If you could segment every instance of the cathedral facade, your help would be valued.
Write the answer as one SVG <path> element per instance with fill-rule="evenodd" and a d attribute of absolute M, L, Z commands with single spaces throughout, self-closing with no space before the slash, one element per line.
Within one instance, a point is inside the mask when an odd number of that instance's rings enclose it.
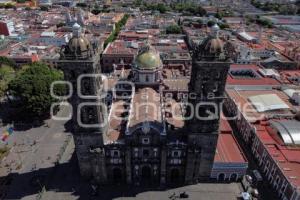
<path fill-rule="evenodd" d="M 142 184 L 189 184 L 209 179 L 214 159 L 218 137 L 220 118 L 220 109 L 223 99 L 227 74 L 230 64 L 230 57 L 225 43 L 218 37 L 217 28 L 213 29 L 207 39 L 194 50 L 192 66 L 178 65 L 163 65 L 159 53 L 154 48 L 147 44 L 142 48 L 130 66 L 118 65 L 112 73 L 106 76 L 101 75 L 100 56 L 101 50 L 97 44 L 89 41 L 84 35 L 79 24 L 74 24 L 73 29 L 73 36 L 68 45 L 62 48 L 60 60 L 57 62 L 60 69 L 64 70 L 65 80 L 72 84 L 73 92 L 68 102 L 73 106 L 73 132 L 77 156 L 81 175 L 100 184 L 124 183 L 137 185 Z"/>

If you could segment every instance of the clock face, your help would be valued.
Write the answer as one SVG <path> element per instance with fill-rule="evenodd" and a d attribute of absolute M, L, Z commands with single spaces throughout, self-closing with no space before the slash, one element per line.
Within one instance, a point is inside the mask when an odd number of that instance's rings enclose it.
<path fill-rule="evenodd" d="M 143 122 L 142 131 L 146 134 L 150 132 L 150 126 L 149 122 Z"/>

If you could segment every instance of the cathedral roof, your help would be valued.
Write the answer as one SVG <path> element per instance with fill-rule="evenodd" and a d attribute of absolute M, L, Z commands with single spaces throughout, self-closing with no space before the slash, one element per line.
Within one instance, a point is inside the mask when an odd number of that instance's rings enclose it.
<path fill-rule="evenodd" d="M 72 28 L 73 30 L 73 37 L 69 40 L 68 44 L 64 47 L 64 50 L 63 55 L 71 59 L 85 59 L 90 57 L 92 49 L 92 47 L 88 39 L 82 34 L 82 30 L 80 25 L 76 23 L 75 23 Z"/>
<path fill-rule="evenodd" d="M 202 43 L 198 45 L 194 51 L 194 58 L 199 59 L 197 60 L 214 61 L 224 60 L 228 59 L 231 50 L 227 44 L 229 43 L 227 42 L 226 41 L 226 45 L 223 40 L 218 37 L 218 35 L 219 27 L 216 25 L 211 28 L 211 34 L 205 39 L 204 39 Z"/>
<path fill-rule="evenodd" d="M 78 53 L 88 51 L 90 47 L 90 43 L 87 38 L 86 38 L 82 36 L 78 37 L 72 37 L 69 41 L 68 46 L 70 51 L 73 52 L 77 51 Z"/>
<path fill-rule="evenodd" d="M 224 44 L 222 40 L 218 38 L 211 37 L 207 38 L 202 44 L 203 49 L 204 48 L 205 53 L 213 55 L 222 53 L 223 51 L 224 53 Z"/>
<path fill-rule="evenodd" d="M 162 64 L 159 53 L 155 50 L 152 48 L 148 46 L 140 50 L 140 51 L 135 60 L 135 66 L 139 69 L 146 70 L 150 70 L 155 69 L 159 67 L 161 67 Z"/>

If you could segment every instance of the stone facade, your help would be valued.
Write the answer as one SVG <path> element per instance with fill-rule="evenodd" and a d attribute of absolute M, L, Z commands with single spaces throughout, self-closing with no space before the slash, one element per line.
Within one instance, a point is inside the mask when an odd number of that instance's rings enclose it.
<path fill-rule="evenodd" d="M 191 76 L 185 75 L 175 80 L 171 80 L 159 74 L 159 79 L 156 84 L 146 79 L 135 84 L 138 73 L 147 71 L 148 76 L 156 76 L 157 71 L 163 71 L 163 66 L 158 53 L 154 52 L 150 48 L 146 48 L 137 55 L 131 69 L 122 69 L 122 76 L 111 76 L 108 82 L 114 84 L 109 86 L 104 106 L 100 106 L 103 101 L 99 98 L 80 98 L 76 91 L 68 101 L 73 105 L 74 113 L 73 117 L 74 137 L 79 166 L 82 176 L 88 179 L 92 179 L 100 184 L 124 183 L 131 184 L 189 184 L 210 178 L 218 138 L 220 111 L 214 105 L 220 106 L 222 102 L 227 71 L 230 63 L 222 42 L 216 34 L 212 34 L 207 40 L 194 51 Z M 81 82 L 76 81 L 80 75 L 95 74 L 101 74 L 99 57 L 99 51 L 94 44 L 90 44 L 81 34 L 76 33 L 72 41 L 77 38 L 78 42 L 69 43 L 62 51 L 61 58 L 58 62 L 58 66 L 64 71 L 66 80 L 71 82 L 75 91 L 81 86 L 79 90 L 85 94 L 97 96 L 101 94 L 100 89 L 103 83 L 101 76 L 83 78 Z M 188 98 L 169 98 L 164 92 L 167 82 L 176 84 L 183 82 L 188 79 L 192 80 L 189 85 L 185 85 Z M 200 118 L 194 115 L 186 121 L 184 115 L 199 112 Z M 174 94 L 179 93 L 177 88 L 167 87 Z M 77 121 L 83 121 L 84 126 L 80 125 Z M 190 70 L 190 66 L 186 66 L 185 71 Z M 208 121 L 200 117 L 209 117 Z M 208 113 L 216 114 L 210 117 Z M 125 75 L 128 70 L 130 75 Z M 104 122 L 105 126 L 99 126 Z"/>

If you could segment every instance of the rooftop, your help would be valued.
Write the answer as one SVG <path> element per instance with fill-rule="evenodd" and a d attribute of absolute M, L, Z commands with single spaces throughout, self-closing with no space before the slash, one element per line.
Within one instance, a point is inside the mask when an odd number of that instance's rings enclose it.
<path fill-rule="evenodd" d="M 226 92 L 231 99 L 240 107 L 237 108 L 239 108 L 243 115 L 248 121 L 253 122 L 261 120 L 267 118 L 274 118 L 275 116 L 282 117 L 293 117 L 296 110 L 300 108 L 300 106 L 295 105 L 291 103 L 290 98 L 283 91 L 274 89 L 257 90 L 253 89 L 244 90 L 228 89 L 227 87 Z M 254 96 L 258 96 L 261 95 L 276 95 L 278 99 L 286 105 L 286 107 L 282 108 L 274 109 L 258 110 L 250 100 L 249 98 L 253 97 Z"/>
<path fill-rule="evenodd" d="M 134 126 L 147 121 L 147 122 L 160 123 L 162 122 L 161 107 L 160 98 L 160 94 L 151 88 L 143 88 L 136 91 L 132 100 L 132 106 L 130 111 L 129 122 L 129 127 L 134 127 Z"/>
<path fill-rule="evenodd" d="M 252 85 L 250 86 L 259 85 L 273 86 L 280 85 L 280 82 L 273 77 L 263 77 L 260 71 L 261 68 L 257 65 L 249 64 L 234 64 L 230 66 L 230 68 L 229 73 L 227 79 L 227 85 Z M 241 76 L 237 76 L 234 74 L 241 74 L 239 75 Z M 243 76 L 240 75 L 244 74 Z M 238 73 L 233 73 L 236 72 Z"/>
<path fill-rule="evenodd" d="M 247 160 L 243 154 L 241 149 L 237 141 L 234 136 L 231 128 L 227 120 L 223 119 L 222 118 L 220 125 L 220 133 L 218 139 L 217 148 L 215 156 L 214 162 L 235 163 L 243 163 L 247 162 Z"/>
<path fill-rule="evenodd" d="M 283 173 L 291 183 L 295 185 L 295 187 L 300 187 L 300 146 L 292 146 L 284 144 L 281 138 L 279 138 L 276 129 L 272 129 L 270 123 L 265 123 L 255 124 L 256 130 L 256 134 L 259 138 L 264 144 L 268 152 L 277 163 Z M 287 120 L 278 120 L 270 122 L 276 123 L 288 125 L 289 124 L 300 123 L 300 122 L 291 121 Z M 281 129 L 283 127 L 277 127 Z"/>

